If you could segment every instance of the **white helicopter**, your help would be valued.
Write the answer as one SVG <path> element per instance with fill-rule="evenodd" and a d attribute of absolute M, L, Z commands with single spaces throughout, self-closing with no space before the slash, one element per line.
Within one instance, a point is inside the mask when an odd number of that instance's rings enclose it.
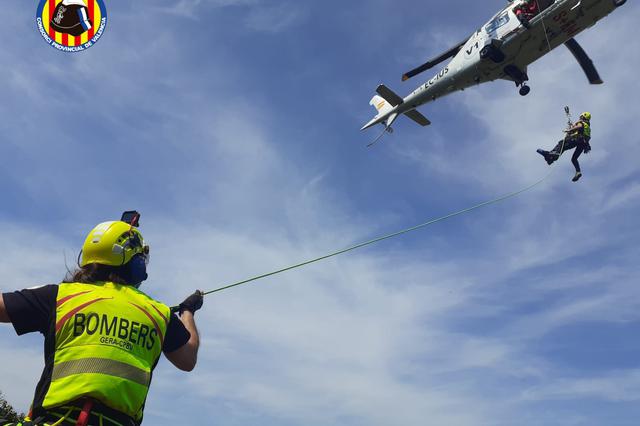
<path fill-rule="evenodd" d="M 376 90 L 377 94 L 369 102 L 379 113 L 360 130 L 364 130 L 380 123 L 384 125 L 386 132 L 393 132 L 391 126 L 398 117 L 403 114 L 422 126 L 431 125 L 430 121 L 415 108 L 459 90 L 483 83 L 501 79 L 513 81 L 519 89 L 520 95 L 525 96 L 529 93 L 527 66 L 561 44 L 565 44 L 578 61 L 591 84 L 602 84 L 602 80 L 589 57 L 573 37 L 624 4 L 627 0 L 537 0 L 537 14 L 523 23 L 515 13 L 521 2 L 510 0 L 509 4 L 469 38 L 433 59 L 403 75 L 403 81 L 423 72 L 453 57 L 446 67 L 403 99 L 382 83 Z M 371 145 L 384 135 L 384 130 L 381 135 Z"/>

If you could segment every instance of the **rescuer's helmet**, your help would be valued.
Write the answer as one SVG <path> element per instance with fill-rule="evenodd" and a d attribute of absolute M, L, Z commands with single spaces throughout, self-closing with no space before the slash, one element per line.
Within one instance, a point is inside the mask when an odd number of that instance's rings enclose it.
<path fill-rule="evenodd" d="M 129 263 L 134 256 L 140 255 L 148 262 L 149 250 L 149 246 L 145 244 L 142 235 L 137 228 L 140 215 L 136 211 L 124 212 L 121 221 L 114 221 L 104 222 L 93 228 L 86 238 L 82 248 L 80 266 L 82 267 L 93 263 L 111 266 L 121 266 Z"/>

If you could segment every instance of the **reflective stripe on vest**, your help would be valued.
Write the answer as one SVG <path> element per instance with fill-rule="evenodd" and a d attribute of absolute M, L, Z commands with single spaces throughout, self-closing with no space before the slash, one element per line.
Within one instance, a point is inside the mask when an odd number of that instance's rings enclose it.
<path fill-rule="evenodd" d="M 77 360 L 64 362 L 54 365 L 52 376 L 53 381 L 59 380 L 66 377 L 78 374 L 103 374 L 126 379 L 144 386 L 149 386 L 151 377 L 151 373 L 119 361 L 114 361 L 109 359 L 97 358 L 86 358 Z"/>
<path fill-rule="evenodd" d="M 82 284 L 74 283 L 59 285 L 56 312 L 55 354 L 51 382 L 43 403 L 43 408 L 47 410 L 75 401 L 83 397 L 90 397 L 117 411 L 140 421 L 151 379 L 151 374 L 162 352 L 162 346 L 171 310 L 165 305 L 150 298 L 135 288 L 111 283 Z"/>

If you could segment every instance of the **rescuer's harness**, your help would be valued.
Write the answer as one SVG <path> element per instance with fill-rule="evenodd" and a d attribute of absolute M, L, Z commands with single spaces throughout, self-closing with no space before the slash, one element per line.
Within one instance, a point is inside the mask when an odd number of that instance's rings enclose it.
<path fill-rule="evenodd" d="M 31 419 L 27 416 L 24 421 L 16 423 L 12 422 L 8 423 L 0 418 L 0 425 L 5 426 L 61 426 L 65 425 L 72 426 L 137 426 L 138 424 L 134 420 L 95 401 L 90 399 L 84 399 L 77 403 L 59 407 L 51 410 L 45 416 L 41 416 L 35 419 Z"/>

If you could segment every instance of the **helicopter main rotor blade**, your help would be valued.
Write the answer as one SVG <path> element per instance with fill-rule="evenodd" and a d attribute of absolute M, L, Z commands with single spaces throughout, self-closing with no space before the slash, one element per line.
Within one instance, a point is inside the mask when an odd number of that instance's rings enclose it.
<path fill-rule="evenodd" d="M 405 73 L 402 77 L 402 81 L 405 81 L 437 65 L 447 59 L 456 55 L 468 40 L 464 40 L 463 42 L 459 43 L 454 47 L 435 58 L 434 58 L 414 69 Z"/>
<path fill-rule="evenodd" d="M 587 77 L 590 84 L 603 84 L 602 80 L 592 61 L 584 50 L 580 45 L 575 39 L 572 38 L 565 42 L 565 46 L 569 49 L 580 65 L 585 73 Z"/>

